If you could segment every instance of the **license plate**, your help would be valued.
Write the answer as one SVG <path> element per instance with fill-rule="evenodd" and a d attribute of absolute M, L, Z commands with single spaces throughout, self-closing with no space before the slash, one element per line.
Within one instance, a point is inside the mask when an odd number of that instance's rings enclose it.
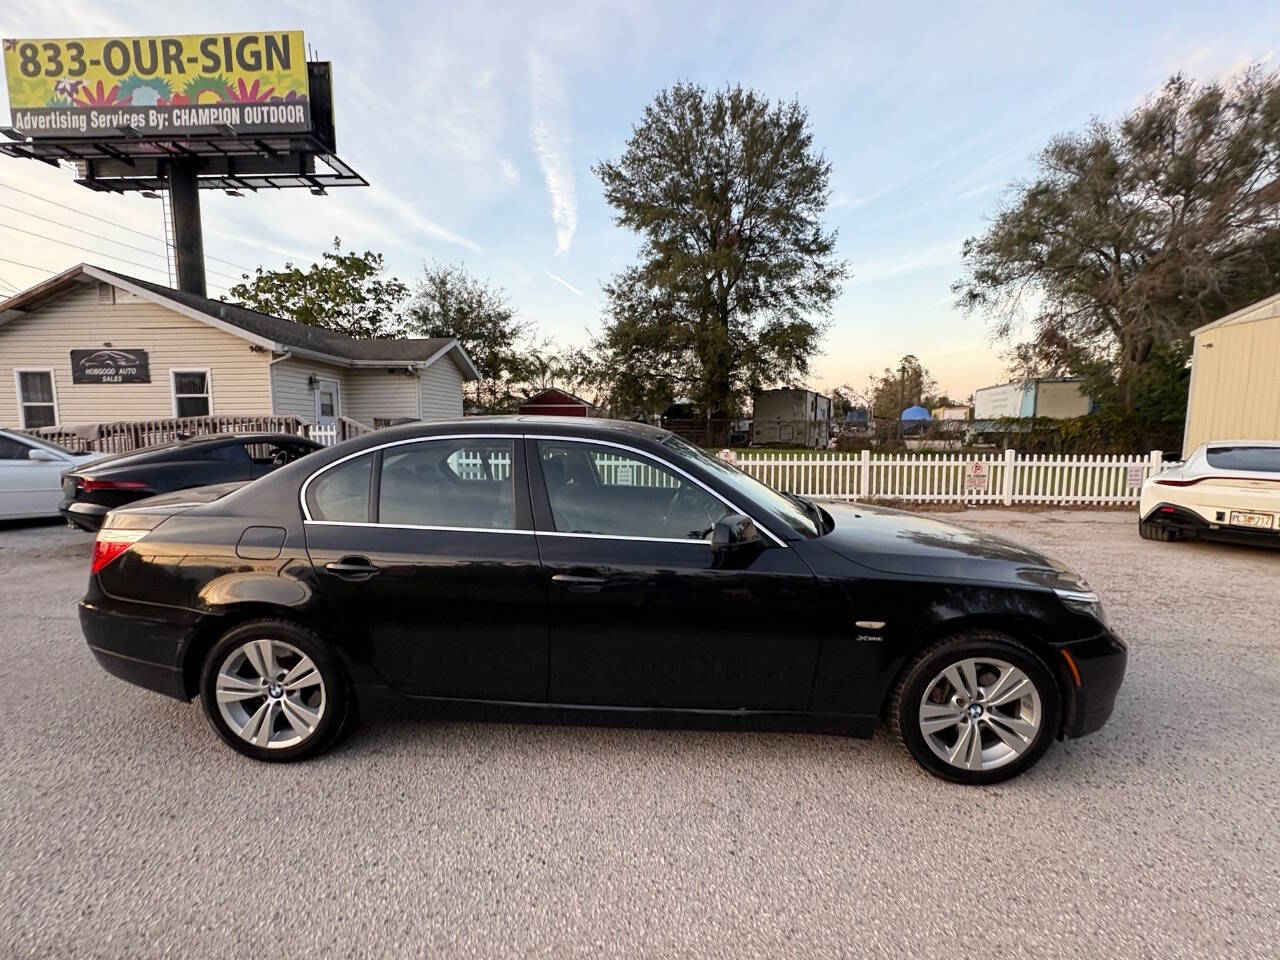
<path fill-rule="evenodd" d="M 1272 528 L 1274 519 L 1271 514 L 1237 511 L 1231 511 L 1229 522 L 1233 525 L 1247 527 L 1268 529 Z"/>

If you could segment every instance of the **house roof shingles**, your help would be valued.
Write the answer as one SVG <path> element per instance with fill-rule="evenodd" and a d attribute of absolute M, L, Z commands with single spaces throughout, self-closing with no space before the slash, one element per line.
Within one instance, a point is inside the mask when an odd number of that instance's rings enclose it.
<path fill-rule="evenodd" d="M 102 268 L 95 268 L 125 282 L 142 287 L 162 297 L 285 346 L 328 354 L 347 360 L 368 361 L 404 362 L 429 360 L 453 341 L 449 338 L 421 338 L 378 340 L 357 340 L 335 331 L 309 326 L 259 312 L 237 305 L 178 290 Z"/>

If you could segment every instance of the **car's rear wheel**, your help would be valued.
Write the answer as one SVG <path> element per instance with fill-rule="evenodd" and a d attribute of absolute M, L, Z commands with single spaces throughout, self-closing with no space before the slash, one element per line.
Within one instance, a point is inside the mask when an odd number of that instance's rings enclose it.
<path fill-rule="evenodd" d="M 201 699 L 207 717 L 221 738 L 239 752 L 259 760 L 281 762 L 303 759 L 324 751 L 344 732 L 352 706 L 349 683 L 335 655 L 318 635 L 296 624 L 279 620 L 257 620 L 234 627 L 212 648 L 206 657 L 201 678 Z"/>
<path fill-rule="evenodd" d="M 1177 540 L 1179 536 L 1177 532 L 1167 527 L 1146 521 L 1139 521 L 1139 536 L 1144 539 L 1167 542 Z"/>
<path fill-rule="evenodd" d="M 926 649 L 908 664 L 895 687 L 889 707 L 889 723 L 915 759 L 932 774 L 955 782 L 989 785 L 1021 774 L 1041 758 L 1056 736 L 1061 722 L 1061 698 L 1056 679 L 1040 657 L 1014 638 L 994 631 L 972 630 L 948 638 Z"/>

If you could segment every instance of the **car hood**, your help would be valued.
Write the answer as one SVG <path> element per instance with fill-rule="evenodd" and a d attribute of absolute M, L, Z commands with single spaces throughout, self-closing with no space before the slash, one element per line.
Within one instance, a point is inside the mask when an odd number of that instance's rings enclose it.
<path fill-rule="evenodd" d="M 1081 577 L 1060 562 L 1014 542 L 921 515 L 867 504 L 822 504 L 835 523 L 834 528 L 817 542 L 853 563 L 887 573 L 942 579 L 1006 584 L 1016 586 L 1085 590 L 1089 589 Z"/>

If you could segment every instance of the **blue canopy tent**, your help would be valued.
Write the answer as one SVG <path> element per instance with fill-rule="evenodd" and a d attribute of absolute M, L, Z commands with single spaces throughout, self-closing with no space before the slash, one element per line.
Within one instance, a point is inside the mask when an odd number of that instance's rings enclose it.
<path fill-rule="evenodd" d="M 926 424 L 932 420 L 931 415 L 927 409 L 918 405 L 912 405 L 901 412 L 902 434 L 923 432 L 926 428 Z"/>

